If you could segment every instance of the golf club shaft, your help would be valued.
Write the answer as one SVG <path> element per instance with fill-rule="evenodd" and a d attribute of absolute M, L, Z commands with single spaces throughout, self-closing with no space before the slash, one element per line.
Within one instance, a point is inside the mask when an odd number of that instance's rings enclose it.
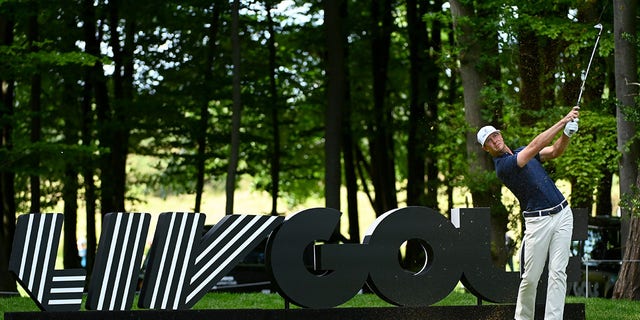
<path fill-rule="evenodd" d="M 586 70 L 584 78 L 582 82 L 577 102 L 576 106 L 580 106 L 580 103 L 581 99 L 584 89 L 586 81 L 590 68 L 593 59 L 596 51 L 597 47 L 603 28 L 601 24 L 598 24 L 594 27 L 599 29 L 599 32 L 595 42 L 589 62 Z"/>

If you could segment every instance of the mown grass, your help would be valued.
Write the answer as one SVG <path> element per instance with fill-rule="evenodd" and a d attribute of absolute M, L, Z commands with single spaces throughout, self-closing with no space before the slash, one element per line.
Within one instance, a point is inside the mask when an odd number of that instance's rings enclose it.
<path fill-rule="evenodd" d="M 195 305 L 194 309 L 281 309 L 285 307 L 285 301 L 279 294 L 248 293 L 210 293 Z M 567 297 L 567 303 L 585 303 L 586 320 L 640 320 L 640 303 L 636 301 L 603 299 L 599 298 Z M 4 320 L 4 312 L 17 312 L 38 311 L 37 307 L 29 298 L 21 297 L 6 297 L 0 299 L 0 320 Z M 373 294 L 359 294 L 340 307 L 387 307 L 392 306 Z M 440 306 L 475 305 L 477 302 L 476 297 L 462 290 L 455 290 L 446 298 L 436 304 Z"/>

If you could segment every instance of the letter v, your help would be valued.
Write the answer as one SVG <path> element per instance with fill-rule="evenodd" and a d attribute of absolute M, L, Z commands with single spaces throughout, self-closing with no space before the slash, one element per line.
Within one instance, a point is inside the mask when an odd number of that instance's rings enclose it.
<path fill-rule="evenodd" d="M 205 215 L 200 213 L 164 213 L 160 215 L 149 257 L 138 305 L 142 308 L 178 310 L 190 308 L 204 296 L 210 289 L 283 221 L 284 217 L 274 216 L 246 215 L 226 215 L 202 237 Z"/>
<path fill-rule="evenodd" d="M 86 278 L 86 271 L 83 269 L 55 270 L 55 262 L 57 255 L 63 220 L 63 214 L 48 214 L 32 213 L 19 216 L 17 222 L 9 264 L 9 271 L 14 273 L 20 283 L 41 310 L 46 311 L 78 311 L 82 303 L 83 290 Z"/>

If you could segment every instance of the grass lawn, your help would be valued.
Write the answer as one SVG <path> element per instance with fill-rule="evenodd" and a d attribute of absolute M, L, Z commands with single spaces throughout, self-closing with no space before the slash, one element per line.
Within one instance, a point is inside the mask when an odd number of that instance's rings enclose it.
<path fill-rule="evenodd" d="M 197 303 L 194 309 L 280 309 L 285 307 L 284 299 L 277 294 L 247 293 L 210 293 Z M 603 299 L 604 298 L 590 298 L 568 297 L 567 303 L 584 303 L 586 310 L 586 320 L 640 320 L 640 303 L 636 301 Z M 21 297 L 11 297 L 7 298 L 0 298 L 0 320 L 4 320 L 4 312 L 12 312 L 37 311 L 37 307 L 29 298 Z M 359 294 L 340 307 L 387 307 L 392 306 L 373 294 Z M 476 298 L 472 295 L 457 289 L 445 299 L 435 304 L 441 306 L 476 305 Z"/>

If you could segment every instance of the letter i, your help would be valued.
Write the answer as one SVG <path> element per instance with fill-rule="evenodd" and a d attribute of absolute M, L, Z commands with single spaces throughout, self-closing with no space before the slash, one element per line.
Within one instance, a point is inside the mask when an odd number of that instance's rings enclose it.
<path fill-rule="evenodd" d="M 86 308 L 90 310 L 129 310 L 132 306 L 140 272 L 140 268 L 151 218 L 149 213 L 110 213 L 105 216 L 94 266 L 87 297 Z"/>

